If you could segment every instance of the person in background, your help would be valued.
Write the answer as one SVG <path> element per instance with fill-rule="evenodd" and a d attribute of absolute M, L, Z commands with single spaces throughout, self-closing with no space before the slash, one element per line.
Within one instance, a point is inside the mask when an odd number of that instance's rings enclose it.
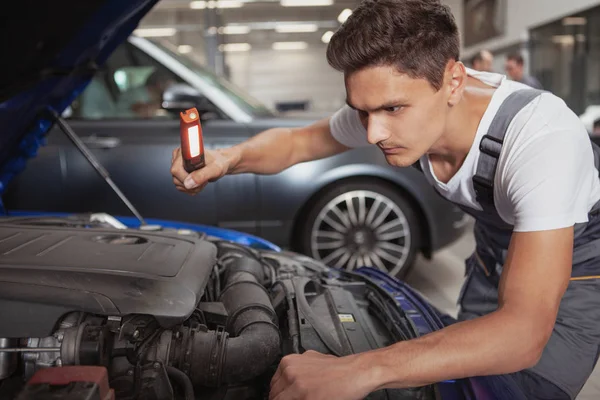
<path fill-rule="evenodd" d="M 599 119 L 595 121 L 594 120 L 592 135 L 596 136 L 600 136 L 600 119 Z"/>
<path fill-rule="evenodd" d="M 543 89 L 542 85 L 535 77 L 525 74 L 524 69 L 524 60 L 521 54 L 517 53 L 512 53 L 507 56 L 505 67 L 506 72 L 510 79 L 527 85 L 533 88 L 538 89 Z"/>
<path fill-rule="evenodd" d="M 493 65 L 494 57 L 491 52 L 485 50 L 481 50 L 472 58 L 471 63 L 473 69 L 478 71 L 487 72 L 493 72 Z"/>
<path fill-rule="evenodd" d="M 117 103 L 117 109 L 120 116 L 125 117 L 151 118 L 155 116 L 157 112 L 161 107 L 163 93 L 171 84 L 175 83 L 171 76 L 160 70 L 155 70 L 148 77 L 144 85 L 132 88 L 121 94 Z"/>

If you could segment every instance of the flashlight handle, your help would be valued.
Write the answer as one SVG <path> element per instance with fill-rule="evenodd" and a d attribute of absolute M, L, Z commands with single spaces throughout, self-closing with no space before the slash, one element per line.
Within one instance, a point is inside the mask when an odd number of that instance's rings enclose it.
<path fill-rule="evenodd" d="M 205 159 L 204 154 L 201 154 L 200 156 L 190 159 L 183 158 L 184 168 L 186 172 L 191 173 L 205 166 Z"/>

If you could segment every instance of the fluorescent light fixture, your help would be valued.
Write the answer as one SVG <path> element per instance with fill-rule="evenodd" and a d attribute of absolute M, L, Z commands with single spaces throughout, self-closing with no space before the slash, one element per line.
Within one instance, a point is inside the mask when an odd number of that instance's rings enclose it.
<path fill-rule="evenodd" d="M 142 37 L 167 37 L 172 36 L 176 34 L 176 28 L 139 28 L 134 31 L 134 35 Z"/>
<path fill-rule="evenodd" d="M 247 51 L 251 50 L 251 45 L 248 43 L 230 43 L 222 45 L 219 46 L 219 50 L 223 52 L 240 52 Z"/>
<path fill-rule="evenodd" d="M 192 50 L 192 46 L 190 45 L 181 45 L 177 47 L 179 53 L 184 54 L 190 53 Z"/>
<path fill-rule="evenodd" d="M 212 0 L 207 2 L 207 6 L 212 9 L 214 8 L 218 8 L 222 9 L 227 8 L 240 8 L 245 4 L 241 1 L 235 0 L 220 0 L 216 1 Z"/>
<path fill-rule="evenodd" d="M 191 9 L 205 9 L 207 6 L 207 2 L 205 1 L 191 1 L 189 5 Z"/>
<path fill-rule="evenodd" d="M 250 28 L 249 26 L 239 25 L 228 25 L 219 28 L 219 33 L 222 34 L 228 35 L 241 34 L 246 34 L 250 32 Z"/>
<path fill-rule="evenodd" d="M 568 46 L 573 45 L 575 42 L 575 37 L 572 35 L 555 35 L 553 36 L 552 37 L 552 41 L 557 44 Z"/>
<path fill-rule="evenodd" d="M 566 26 L 582 26 L 587 24 L 587 19 L 584 17 L 567 17 L 562 20 L 563 25 Z"/>
<path fill-rule="evenodd" d="M 334 32 L 332 31 L 328 31 L 324 33 L 321 39 L 323 43 L 329 43 L 334 34 Z"/>
<path fill-rule="evenodd" d="M 281 33 L 295 33 L 316 32 L 318 29 L 317 24 L 306 23 L 302 24 L 287 24 L 284 23 L 275 25 L 275 31 Z"/>
<path fill-rule="evenodd" d="M 220 8 L 238 8 L 243 7 L 244 3 L 240 1 L 228 0 L 221 0 L 217 2 L 217 7 Z"/>
<path fill-rule="evenodd" d="M 339 14 L 338 19 L 339 23 L 343 24 L 349 18 L 353 12 L 351 9 L 345 9 Z"/>
<path fill-rule="evenodd" d="M 280 2 L 281 6 L 288 7 L 297 7 L 318 6 L 329 6 L 333 4 L 333 0 L 281 0 Z"/>
<path fill-rule="evenodd" d="M 307 48 L 308 46 L 309 45 L 305 42 L 275 42 L 272 46 L 273 51 L 274 50 L 302 50 Z"/>

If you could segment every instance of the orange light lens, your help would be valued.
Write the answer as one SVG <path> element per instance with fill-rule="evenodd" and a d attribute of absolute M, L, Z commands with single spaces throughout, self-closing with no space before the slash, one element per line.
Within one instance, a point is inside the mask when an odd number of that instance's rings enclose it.
<path fill-rule="evenodd" d="M 195 126 L 189 127 L 188 130 L 188 138 L 190 154 L 191 158 L 196 157 L 200 155 L 199 127 L 196 124 Z"/>

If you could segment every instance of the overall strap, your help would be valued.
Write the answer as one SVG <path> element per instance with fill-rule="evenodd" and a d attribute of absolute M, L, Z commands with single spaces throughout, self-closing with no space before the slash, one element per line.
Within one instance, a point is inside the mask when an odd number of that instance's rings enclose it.
<path fill-rule="evenodd" d="M 544 91 L 533 89 L 522 89 L 510 94 L 503 102 L 493 120 L 486 135 L 485 134 L 481 140 L 479 148 L 481 152 L 479 158 L 476 173 L 472 179 L 477 201 L 482 207 L 485 212 L 495 213 L 496 208 L 494 201 L 494 182 L 498 161 L 506 133 L 510 124 L 517 114 L 528 104 L 544 92 Z"/>

